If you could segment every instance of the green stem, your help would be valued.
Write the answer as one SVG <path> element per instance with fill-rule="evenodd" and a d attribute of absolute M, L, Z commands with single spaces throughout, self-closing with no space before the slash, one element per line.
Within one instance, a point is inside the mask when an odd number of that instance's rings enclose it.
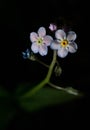
<path fill-rule="evenodd" d="M 48 86 L 49 85 L 54 88 L 60 90 L 64 90 L 64 88 L 58 86 L 50 82 L 48 82 Z"/>
<path fill-rule="evenodd" d="M 66 89 L 68 88 L 63 88 L 49 82 L 47 83 L 52 87 L 56 89 L 61 90 L 73 95 L 77 95 L 76 96 L 80 94 L 76 91 L 74 91 L 72 90 L 73 91 Z"/>
<path fill-rule="evenodd" d="M 48 83 L 52 74 L 54 66 L 56 62 L 56 59 L 57 53 L 54 49 L 53 58 L 53 59 L 50 65 L 47 75 L 45 79 L 47 82 Z"/>
<path fill-rule="evenodd" d="M 41 61 L 37 59 L 36 60 L 37 62 L 48 68 L 49 68 L 49 65 L 48 65 Z"/>
<path fill-rule="evenodd" d="M 36 61 L 46 67 L 49 68 L 49 65 L 46 64 L 40 60 L 35 56 L 33 54 L 27 59 L 34 61 Z"/>
<path fill-rule="evenodd" d="M 54 66 L 56 62 L 56 51 L 54 51 L 53 56 L 53 58 L 51 64 L 50 64 L 48 72 L 46 78 L 40 83 L 31 90 L 24 94 L 23 97 L 29 97 L 33 95 L 40 89 L 46 85 L 50 80 L 50 78 L 52 74 Z"/>

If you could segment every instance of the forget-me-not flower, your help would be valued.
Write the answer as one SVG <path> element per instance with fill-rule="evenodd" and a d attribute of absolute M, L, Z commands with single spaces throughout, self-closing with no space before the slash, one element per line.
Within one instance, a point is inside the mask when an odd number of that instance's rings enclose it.
<path fill-rule="evenodd" d="M 43 27 L 41 27 L 39 28 L 37 33 L 35 32 L 31 32 L 30 35 L 30 39 L 32 43 L 31 48 L 31 49 L 33 52 L 34 53 L 38 53 L 42 56 L 47 55 L 48 51 L 48 45 L 49 47 L 53 39 L 51 36 L 47 35 L 46 34 L 46 29 Z"/>
<path fill-rule="evenodd" d="M 56 31 L 55 34 L 56 40 L 52 42 L 51 47 L 53 50 L 57 50 L 57 55 L 62 58 L 66 57 L 68 53 L 68 52 L 73 53 L 77 51 L 77 47 L 78 48 L 76 43 L 74 42 L 76 38 L 77 37 L 75 32 L 73 31 L 69 31 L 67 35 L 66 34 L 62 29 L 60 29 Z"/>

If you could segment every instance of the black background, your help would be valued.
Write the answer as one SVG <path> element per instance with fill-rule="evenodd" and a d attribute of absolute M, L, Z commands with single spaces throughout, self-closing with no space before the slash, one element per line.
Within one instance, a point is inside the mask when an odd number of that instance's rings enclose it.
<path fill-rule="evenodd" d="M 57 84 L 61 83 L 64 85 L 71 85 L 75 88 L 85 93 L 85 95 L 86 95 L 84 99 L 74 103 L 64 106 L 60 106 L 53 108 L 50 110 L 45 110 L 42 112 L 33 116 L 32 125 L 34 121 L 35 122 L 38 122 L 36 127 L 43 128 L 45 125 L 43 122 L 47 121 L 46 122 L 46 125 L 52 126 L 51 125 L 53 126 L 52 122 L 59 125 L 59 121 L 64 120 L 64 121 L 68 121 L 67 117 L 70 113 L 69 120 L 74 120 L 74 116 L 78 121 L 83 119 L 85 122 L 86 118 L 88 121 L 89 113 L 89 103 L 90 81 L 90 68 L 89 57 L 90 53 L 89 48 L 90 50 L 89 31 L 89 9 L 88 5 L 89 5 L 87 1 L 83 1 L 83 2 L 76 0 L 66 0 L 60 1 L 62 0 L 44 1 L 31 1 L 33 0 L 27 1 L 21 1 L 1 0 L 0 3 L 0 84 L 7 89 L 11 91 L 13 91 L 18 84 L 24 82 L 36 82 L 36 83 L 45 77 L 47 70 L 37 63 L 34 63 L 29 61 L 22 58 L 22 51 L 25 51 L 29 46 L 30 48 L 30 43 L 29 36 L 30 32 L 35 31 L 41 26 L 44 26 L 48 28 L 50 22 L 56 22 L 60 27 L 64 21 L 65 26 L 72 28 L 71 29 L 77 33 L 77 37 L 76 42 L 78 46 L 78 51 L 74 54 L 69 55 L 64 59 L 62 59 L 58 58 L 59 61 L 63 70 L 63 73 L 60 78 L 56 78 L 52 77 L 53 82 L 57 83 Z M 50 57 L 51 59 L 51 55 L 40 59 L 49 62 Z M 19 119 L 20 121 L 22 117 L 21 115 L 16 123 L 17 124 L 12 125 L 13 128 L 14 125 L 18 126 Z M 57 118 L 60 116 L 62 117 L 55 121 L 55 118 Z M 61 114 L 60 111 L 65 112 L 64 114 Z M 24 117 L 26 116 L 27 118 L 27 114 L 25 114 Z M 69 114 L 67 114 L 67 111 L 69 111 Z M 53 116 L 54 120 L 50 118 L 52 118 Z M 46 115 L 43 113 L 47 113 Z M 17 119 L 17 116 L 16 118 L 15 122 Z M 48 115 L 48 120 L 47 118 Z"/>

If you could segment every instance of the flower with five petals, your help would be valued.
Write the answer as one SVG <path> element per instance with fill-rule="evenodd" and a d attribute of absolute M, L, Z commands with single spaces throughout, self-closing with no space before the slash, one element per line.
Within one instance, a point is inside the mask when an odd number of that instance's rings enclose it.
<path fill-rule="evenodd" d="M 43 56 L 47 55 L 48 51 L 48 45 L 49 47 L 53 39 L 51 36 L 47 35 L 46 34 L 46 29 L 43 27 L 41 27 L 39 28 L 37 33 L 35 32 L 31 32 L 30 35 L 30 39 L 32 43 L 31 48 L 31 49 L 33 52 L 34 53 L 38 53 L 42 56 Z"/>
<path fill-rule="evenodd" d="M 68 53 L 68 52 L 73 53 L 75 53 L 77 51 L 77 47 L 78 48 L 76 43 L 74 42 L 77 36 L 75 32 L 73 31 L 69 31 L 67 35 L 66 34 L 62 29 L 60 29 L 56 31 L 55 34 L 56 40 L 53 41 L 50 47 L 54 50 L 57 50 L 57 55 L 62 58 L 66 57 Z"/>

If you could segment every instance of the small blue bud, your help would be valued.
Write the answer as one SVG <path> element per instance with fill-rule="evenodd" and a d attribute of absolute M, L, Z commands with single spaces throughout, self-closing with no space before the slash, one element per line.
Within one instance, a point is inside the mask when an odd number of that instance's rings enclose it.
<path fill-rule="evenodd" d="M 24 59 L 28 59 L 30 56 L 30 50 L 28 49 L 24 52 L 22 52 L 23 57 Z"/>

